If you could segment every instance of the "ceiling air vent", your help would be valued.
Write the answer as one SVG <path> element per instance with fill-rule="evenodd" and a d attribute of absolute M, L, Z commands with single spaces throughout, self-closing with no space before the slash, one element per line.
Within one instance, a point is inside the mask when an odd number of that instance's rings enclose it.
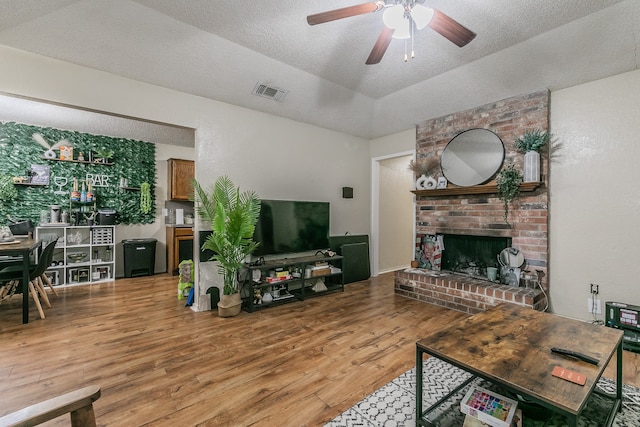
<path fill-rule="evenodd" d="M 267 85 L 268 84 L 258 82 L 254 88 L 252 93 L 255 95 L 270 99 L 277 101 L 282 102 L 288 93 L 289 92 L 283 89 Z"/>

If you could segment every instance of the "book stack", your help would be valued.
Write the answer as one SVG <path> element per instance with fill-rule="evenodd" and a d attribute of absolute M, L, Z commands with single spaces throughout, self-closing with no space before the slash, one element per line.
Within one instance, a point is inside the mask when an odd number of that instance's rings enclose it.
<path fill-rule="evenodd" d="M 281 281 L 288 280 L 292 279 L 292 276 L 289 271 L 282 268 L 278 268 L 267 278 L 267 282 L 270 283 L 276 283 Z"/>
<path fill-rule="evenodd" d="M 317 261 L 311 268 L 311 277 L 316 277 L 331 274 L 331 266 L 325 261 Z"/>

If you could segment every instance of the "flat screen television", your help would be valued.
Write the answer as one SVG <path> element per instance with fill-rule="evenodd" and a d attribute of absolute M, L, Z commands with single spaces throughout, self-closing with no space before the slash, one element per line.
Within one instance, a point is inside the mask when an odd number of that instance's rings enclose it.
<path fill-rule="evenodd" d="M 328 249 L 330 211 L 329 202 L 270 200 L 261 200 L 261 210 L 254 234 L 254 240 L 261 244 L 252 255 L 259 256 L 278 254 L 304 252 Z"/>

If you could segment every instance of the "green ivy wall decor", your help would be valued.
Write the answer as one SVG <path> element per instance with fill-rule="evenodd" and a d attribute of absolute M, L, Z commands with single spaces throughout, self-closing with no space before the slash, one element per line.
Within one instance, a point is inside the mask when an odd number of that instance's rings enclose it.
<path fill-rule="evenodd" d="M 12 177 L 21 177 L 35 165 L 49 165 L 50 181 L 48 186 L 15 185 L 17 195 L 10 205 L 0 203 L 0 217 L 5 218 L 7 214 L 19 219 L 30 219 L 37 225 L 40 221 L 40 210 L 48 211 L 51 205 L 61 205 L 63 210 L 70 210 L 70 193 L 74 179 L 80 182 L 92 181 L 97 207 L 111 208 L 117 211 L 117 223 L 128 224 L 149 224 L 155 222 L 155 184 L 156 180 L 155 157 L 155 145 L 149 142 L 83 133 L 52 128 L 47 128 L 11 122 L 0 122 L 0 171 Z M 59 161 L 59 152 L 55 151 L 56 159 L 45 158 L 46 145 L 41 144 L 40 137 L 51 147 L 64 140 L 64 144 L 73 146 L 75 160 L 82 151 L 84 161 Z M 149 207 L 147 213 L 141 210 L 140 193 L 136 191 L 123 191 L 118 185 L 121 178 L 127 178 L 131 187 L 139 187 L 145 182 L 149 184 L 149 190 L 144 204 Z M 34 134 L 39 134 L 38 138 L 34 139 Z M 98 152 L 103 157 L 97 157 Z"/>
<path fill-rule="evenodd" d="M 149 183 L 144 182 L 141 184 L 140 197 L 140 211 L 143 213 L 148 213 L 151 211 L 152 205 L 150 187 Z"/>
<path fill-rule="evenodd" d="M 0 204 L 7 204 L 17 197 L 18 193 L 13 182 L 12 176 L 4 174 L 0 176 Z"/>
<path fill-rule="evenodd" d="M 508 225 L 508 205 L 512 200 L 516 198 L 519 193 L 520 185 L 523 181 L 521 172 L 516 169 L 514 164 L 512 163 L 501 170 L 496 179 L 496 182 L 500 199 L 503 201 L 504 207 L 504 220 Z"/>

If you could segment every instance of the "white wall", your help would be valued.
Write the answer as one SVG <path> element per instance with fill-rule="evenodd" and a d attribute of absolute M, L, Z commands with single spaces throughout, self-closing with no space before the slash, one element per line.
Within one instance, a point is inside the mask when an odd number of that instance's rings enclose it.
<path fill-rule="evenodd" d="M 638 283 L 638 259 L 640 255 L 640 168 L 637 163 L 640 158 L 640 145 L 638 140 L 640 133 L 640 71 L 635 71 L 551 93 L 551 130 L 561 147 L 552 157 L 550 169 L 550 287 L 552 308 L 555 313 L 585 320 L 592 318 L 587 309 L 590 283 L 598 284 L 604 312 L 604 301 L 616 301 L 640 305 L 640 287 Z"/>
<path fill-rule="evenodd" d="M 402 153 L 408 151 L 415 151 L 416 145 L 416 129 L 411 127 L 411 129 L 371 140 L 370 146 L 371 158 L 385 157 L 389 157 L 397 153 Z"/>
<path fill-rule="evenodd" d="M 365 233 L 369 231 L 370 182 L 369 177 L 370 160 L 369 141 L 286 119 L 123 78 L 115 75 L 0 46 L 0 92 L 18 95 L 188 127 L 196 129 L 196 178 L 204 185 L 212 183 L 218 175 L 228 175 L 241 187 L 255 189 L 261 197 L 329 201 L 331 205 L 331 230 L 332 234 Z M 354 187 L 355 199 L 341 199 L 341 189 L 344 185 Z M 203 283 L 202 292 L 209 286 Z M 196 296 L 196 306 L 200 298 Z"/>

